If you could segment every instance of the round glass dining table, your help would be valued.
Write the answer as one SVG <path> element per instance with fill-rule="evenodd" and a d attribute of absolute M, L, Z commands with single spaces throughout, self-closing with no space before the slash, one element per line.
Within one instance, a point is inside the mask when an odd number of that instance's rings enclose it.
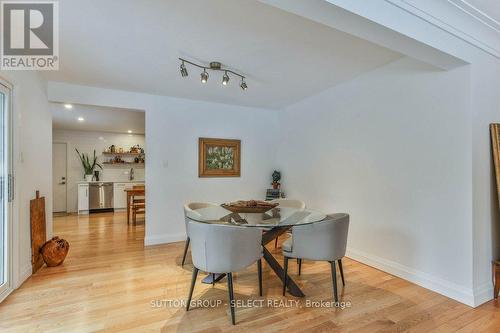
<path fill-rule="evenodd" d="M 265 246 L 266 245 L 294 226 L 310 224 L 319 222 L 325 219 L 326 215 L 318 211 L 307 209 L 300 209 L 284 207 L 276 207 L 264 213 L 234 213 L 220 206 L 210 206 L 212 207 L 202 208 L 186 212 L 186 217 L 195 222 L 206 223 L 212 223 L 246 227 L 254 227 L 263 229 L 262 243 L 263 251 L 263 256 L 266 261 L 279 278 L 284 282 L 284 269 L 272 254 Z M 305 296 L 301 290 L 292 278 L 288 275 L 287 282 L 287 286 L 290 294 L 299 297 Z M 210 274 L 202 281 L 205 283 L 214 283 L 223 278 L 226 274 Z"/>
<path fill-rule="evenodd" d="M 220 206 L 210 206 L 212 207 L 203 208 L 187 212 L 187 217 L 191 220 L 198 222 L 207 223 L 228 224 L 249 227 L 272 228 L 279 227 L 292 227 L 296 225 L 300 225 L 309 224 L 321 221 L 325 219 L 326 215 L 317 211 L 306 209 L 300 209 L 284 207 L 280 208 L 279 206 L 264 213 L 234 213 Z"/>

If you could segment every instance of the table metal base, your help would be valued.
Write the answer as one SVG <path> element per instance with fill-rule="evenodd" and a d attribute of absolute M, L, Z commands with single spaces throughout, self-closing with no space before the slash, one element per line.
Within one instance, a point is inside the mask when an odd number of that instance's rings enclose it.
<path fill-rule="evenodd" d="M 208 274 L 202 281 L 202 283 L 208 284 L 212 284 L 217 282 L 224 278 L 226 274 L 224 273 L 218 273 L 214 274 Z M 215 280 L 214 278 L 215 275 Z"/>

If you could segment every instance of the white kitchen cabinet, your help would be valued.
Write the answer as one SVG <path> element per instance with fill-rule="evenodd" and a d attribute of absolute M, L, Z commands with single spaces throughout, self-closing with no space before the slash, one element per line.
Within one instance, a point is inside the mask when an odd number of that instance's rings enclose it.
<path fill-rule="evenodd" d="M 78 214 L 87 214 L 89 210 L 89 184 L 87 183 L 81 183 L 83 184 L 78 184 Z"/>
<path fill-rule="evenodd" d="M 127 183 L 114 183 L 114 197 L 113 195 L 114 203 L 114 209 L 122 209 L 126 208 L 126 194 L 125 189 L 129 187 Z"/>
<path fill-rule="evenodd" d="M 130 189 L 134 186 L 144 185 L 144 183 L 142 182 L 133 183 L 127 182 L 124 183 L 116 182 L 114 184 L 114 209 L 126 209 L 127 204 L 126 201 L 127 196 L 125 191 L 126 189 Z"/>

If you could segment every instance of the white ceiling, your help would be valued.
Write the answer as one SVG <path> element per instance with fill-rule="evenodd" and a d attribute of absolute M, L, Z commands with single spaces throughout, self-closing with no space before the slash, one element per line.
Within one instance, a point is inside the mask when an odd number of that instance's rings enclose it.
<path fill-rule="evenodd" d="M 273 108 L 281 108 L 399 58 L 400 54 L 323 25 L 253 0 L 151 0 L 147 1 L 127 0 L 66 0 L 60 2 L 60 71 L 42 73 L 47 79 L 86 85 L 242 105 Z M 200 70 L 188 66 L 189 76 L 185 78 L 180 77 L 178 56 L 204 63 L 217 61 L 247 76 L 248 90 L 242 92 L 235 76 L 227 87 L 221 85 L 221 73 L 212 73 L 207 84 L 201 84 L 199 78 Z"/>
<path fill-rule="evenodd" d="M 59 129 L 89 131 L 96 131 L 122 133 L 127 133 L 128 130 L 131 130 L 133 134 L 145 134 L 145 116 L 144 112 L 137 110 L 113 108 L 102 107 L 82 105 L 73 105 L 73 109 L 66 109 L 63 104 L 57 103 L 50 103 L 50 107 L 53 118 L 53 129 Z M 78 121 L 79 116 L 85 119 L 83 121 Z"/>

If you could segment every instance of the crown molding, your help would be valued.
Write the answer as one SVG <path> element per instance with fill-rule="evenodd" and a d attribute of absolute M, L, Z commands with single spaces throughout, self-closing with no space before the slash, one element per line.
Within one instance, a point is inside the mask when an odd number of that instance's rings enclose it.
<path fill-rule="evenodd" d="M 488 27 L 494 30 L 500 34 L 500 22 L 491 17 L 482 11 L 478 9 L 466 1 L 464 0 L 447 0 L 452 4 L 477 20 Z"/>
<path fill-rule="evenodd" d="M 405 11 L 445 31 L 471 45 L 495 57 L 500 59 L 500 23 L 464 0 L 430 1 L 400 0 L 384 0 L 384 1 Z"/>

